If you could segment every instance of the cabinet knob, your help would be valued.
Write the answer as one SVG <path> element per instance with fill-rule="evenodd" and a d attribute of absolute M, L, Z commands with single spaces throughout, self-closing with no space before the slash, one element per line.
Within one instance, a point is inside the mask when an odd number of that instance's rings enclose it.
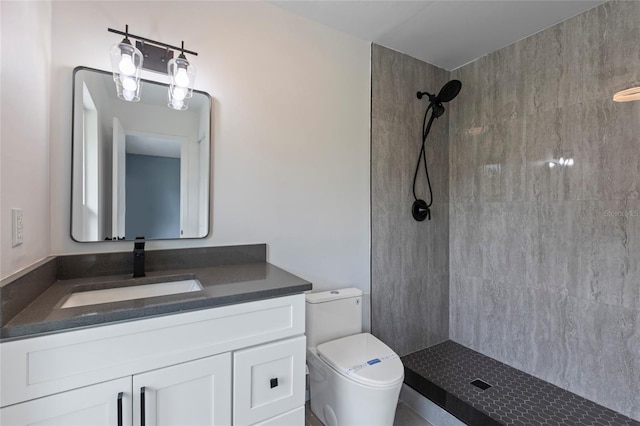
<path fill-rule="evenodd" d="M 272 388 L 272 389 L 278 386 L 278 378 L 273 378 L 271 379 L 270 380 L 270 388 Z"/>

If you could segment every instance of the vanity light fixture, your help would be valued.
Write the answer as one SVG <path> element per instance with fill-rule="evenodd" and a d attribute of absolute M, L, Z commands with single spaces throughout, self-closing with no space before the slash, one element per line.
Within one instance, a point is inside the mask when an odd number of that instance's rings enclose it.
<path fill-rule="evenodd" d="M 174 109 L 179 110 L 187 109 L 189 100 L 193 94 L 193 85 L 195 78 L 195 67 L 186 58 L 184 54 L 184 42 L 182 42 L 181 54 L 177 58 L 171 59 L 168 64 L 168 72 L 170 79 L 170 85 L 168 93 L 168 97 L 169 101 L 168 106 Z"/>
<path fill-rule="evenodd" d="M 183 41 L 181 47 L 177 47 L 129 33 L 127 24 L 125 32 L 108 28 L 108 31 L 125 36 L 122 42 L 113 46 L 111 50 L 111 57 L 114 80 L 119 98 L 128 101 L 136 102 L 140 100 L 140 91 L 141 87 L 140 72 L 142 68 L 156 72 L 169 74 L 170 84 L 168 91 L 168 107 L 178 110 L 186 110 L 188 106 L 188 101 L 192 97 L 195 78 L 195 67 L 187 60 L 185 53 L 197 56 L 196 52 L 185 50 Z M 174 58 L 174 50 L 180 50 L 180 56 Z M 132 45 L 128 38 L 136 39 L 136 46 Z"/>
<path fill-rule="evenodd" d="M 640 100 L 640 86 L 635 87 L 620 91 L 614 94 L 613 101 L 618 102 L 627 102 L 631 101 Z"/>
<path fill-rule="evenodd" d="M 141 85 L 140 78 L 140 72 L 143 62 L 143 56 L 139 49 L 133 46 L 129 40 L 128 25 L 126 25 L 125 38 L 119 43 L 113 45 L 110 52 L 113 74 L 113 79 L 116 85 L 117 94 L 118 98 L 128 101 L 135 102 L 140 101 L 140 89 Z"/>

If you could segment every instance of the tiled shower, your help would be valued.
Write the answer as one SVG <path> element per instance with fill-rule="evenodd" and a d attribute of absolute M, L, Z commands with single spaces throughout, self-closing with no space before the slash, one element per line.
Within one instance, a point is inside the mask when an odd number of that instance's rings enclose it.
<path fill-rule="evenodd" d="M 372 331 L 402 355 L 449 339 L 636 419 L 640 419 L 640 158 L 640 102 L 612 103 L 614 92 L 640 83 L 639 25 L 640 1 L 611 1 L 450 72 L 374 44 L 372 50 Z M 462 92 L 447 107 L 447 113 L 435 122 L 426 145 L 435 199 L 431 221 L 415 222 L 411 216 L 411 182 L 420 145 L 420 126 L 426 105 L 415 97 L 416 91 L 436 91 L 451 78 L 462 80 Z"/>

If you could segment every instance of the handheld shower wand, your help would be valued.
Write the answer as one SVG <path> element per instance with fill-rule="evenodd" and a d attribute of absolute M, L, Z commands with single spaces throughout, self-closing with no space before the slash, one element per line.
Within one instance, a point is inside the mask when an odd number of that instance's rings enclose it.
<path fill-rule="evenodd" d="M 413 180 L 413 190 L 414 202 L 412 206 L 412 215 L 416 221 L 424 221 L 426 217 L 429 221 L 431 218 L 430 208 L 433 203 L 433 195 L 427 167 L 425 144 L 428 135 L 434 120 L 444 114 L 446 108 L 441 104 L 451 101 L 457 96 L 461 89 L 461 82 L 458 80 L 451 80 L 444 85 L 437 96 L 426 92 L 417 92 L 417 98 L 421 99 L 426 95 L 430 101 L 424 115 L 422 127 L 422 141 L 420 153 L 419 153 Z M 429 203 L 417 198 L 415 187 L 421 160 L 423 161 L 429 192 Z M 426 118 L 430 109 L 432 112 L 427 125 Z"/>

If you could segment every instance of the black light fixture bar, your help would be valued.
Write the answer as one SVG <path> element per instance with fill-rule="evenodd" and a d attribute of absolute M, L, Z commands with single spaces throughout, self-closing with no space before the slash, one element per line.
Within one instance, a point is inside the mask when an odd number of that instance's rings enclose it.
<path fill-rule="evenodd" d="M 150 43 L 155 45 L 164 47 L 170 49 L 179 51 L 196 56 L 199 54 L 196 52 L 184 49 L 182 47 L 178 47 L 167 44 L 143 37 L 139 36 L 126 32 L 124 32 L 110 28 L 108 28 L 108 31 L 114 33 L 136 39 L 146 43 Z"/>

